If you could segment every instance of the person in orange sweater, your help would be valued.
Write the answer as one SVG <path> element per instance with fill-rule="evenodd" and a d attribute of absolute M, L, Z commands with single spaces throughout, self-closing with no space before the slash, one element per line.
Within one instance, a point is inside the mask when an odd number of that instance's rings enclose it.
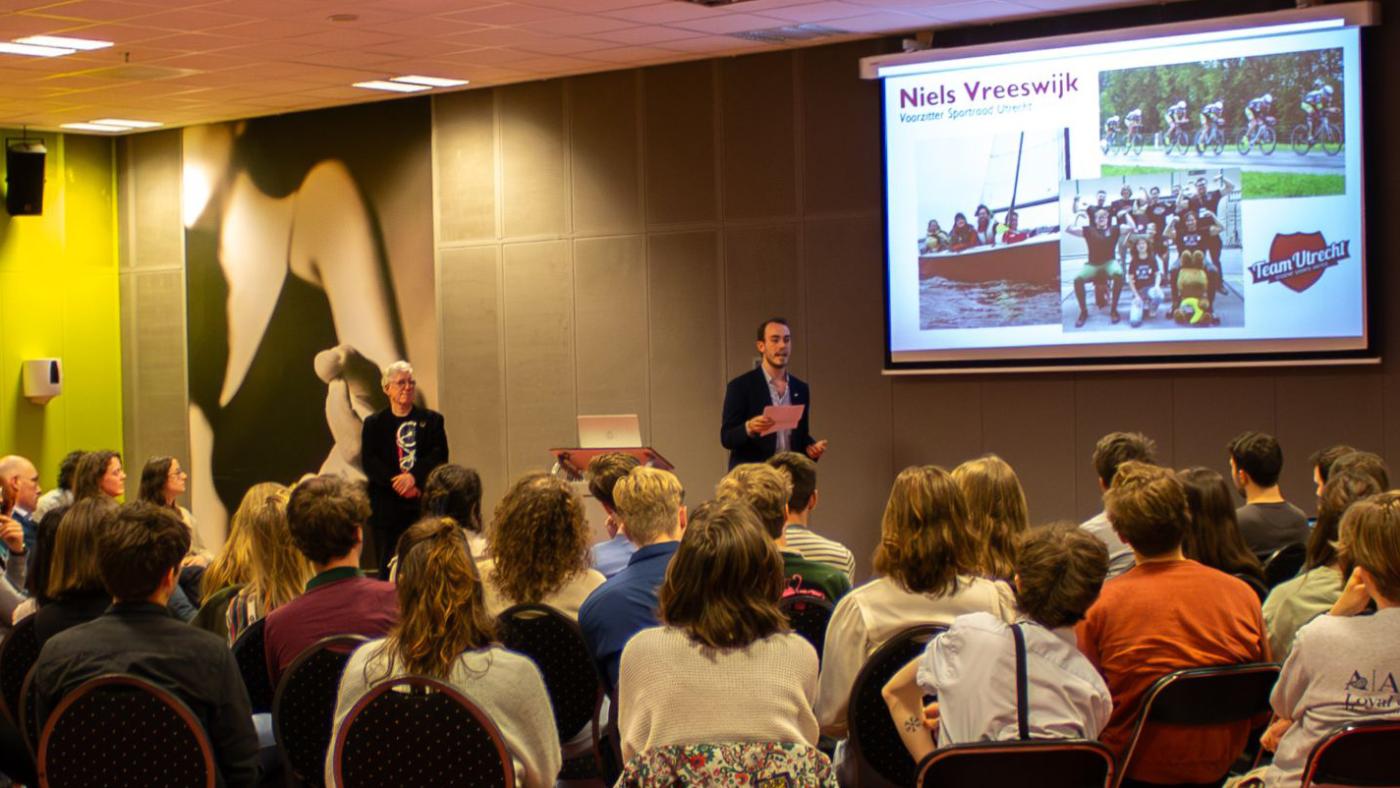
<path fill-rule="evenodd" d="M 1132 460 L 1121 465 L 1104 497 L 1106 514 L 1115 532 L 1134 552 L 1137 566 L 1107 584 L 1076 630 L 1080 649 L 1104 676 L 1113 697 L 1113 713 L 1099 739 L 1122 759 L 1126 751 L 1143 695 L 1158 678 L 1180 669 L 1268 661 L 1269 649 L 1258 597 L 1243 581 L 1183 557 L 1181 545 L 1186 526 L 1187 501 L 1184 489 L 1171 470 Z M 1221 726 L 1177 728 L 1148 726 L 1137 744 L 1125 785 L 1197 783 L 1218 783 L 1245 747 L 1249 721 Z"/>

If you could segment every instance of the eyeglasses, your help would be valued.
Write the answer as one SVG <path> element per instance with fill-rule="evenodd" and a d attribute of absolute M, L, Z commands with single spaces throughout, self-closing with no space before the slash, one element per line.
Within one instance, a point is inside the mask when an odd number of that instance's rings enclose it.
<path fill-rule="evenodd" d="M 393 380 L 388 383 L 389 387 L 394 388 L 412 388 L 416 386 L 416 381 L 410 377 L 405 379 Z"/>

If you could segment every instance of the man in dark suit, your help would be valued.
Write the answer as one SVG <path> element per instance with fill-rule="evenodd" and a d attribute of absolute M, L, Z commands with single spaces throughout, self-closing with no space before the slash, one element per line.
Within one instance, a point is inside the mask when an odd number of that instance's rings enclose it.
<path fill-rule="evenodd" d="M 803 452 L 814 460 L 820 459 L 827 447 L 827 440 L 813 440 L 809 432 L 810 396 L 808 385 L 789 373 L 787 368 L 792 342 L 790 328 L 785 318 L 775 317 L 764 321 L 758 326 L 756 347 L 763 359 L 760 367 L 729 380 L 722 410 L 721 444 L 730 451 L 729 464 L 730 469 L 741 463 L 763 462 L 781 451 Z M 773 420 L 762 414 L 768 405 L 805 406 L 799 423 L 795 429 L 762 434 L 773 426 Z"/>
<path fill-rule="evenodd" d="M 362 431 L 362 463 L 368 480 L 371 520 L 381 573 L 387 573 L 387 564 L 396 547 L 399 536 L 418 518 L 422 488 L 431 471 L 448 460 L 448 445 L 442 414 L 415 404 L 416 384 L 411 366 L 404 360 L 390 365 L 384 373 L 382 383 L 391 406 L 365 419 Z"/>

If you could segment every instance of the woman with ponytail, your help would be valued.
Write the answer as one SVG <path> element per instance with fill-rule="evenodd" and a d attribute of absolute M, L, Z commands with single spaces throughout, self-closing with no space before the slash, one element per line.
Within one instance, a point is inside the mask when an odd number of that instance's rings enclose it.
<path fill-rule="evenodd" d="M 527 788 L 553 786 L 561 765 L 561 752 L 548 695 L 538 670 L 528 658 L 505 650 L 494 642 L 494 621 L 486 614 L 482 584 L 463 529 L 450 517 L 429 517 L 410 527 L 400 539 L 397 584 L 400 618 L 386 638 L 367 642 L 352 655 L 342 676 L 334 718 L 337 733 L 353 705 L 376 683 L 403 675 L 425 676 L 450 684 L 480 707 L 499 729 L 514 760 L 519 781 Z M 333 771 L 328 752 L 326 782 L 332 784 Z"/>
<path fill-rule="evenodd" d="M 782 557 L 748 504 L 734 500 L 705 503 L 696 509 L 659 591 L 660 618 L 666 626 L 642 630 L 628 642 L 621 659 L 618 694 L 622 754 L 625 760 L 659 747 L 737 742 L 788 743 L 816 747 L 819 730 L 813 708 L 817 693 L 818 657 L 809 642 L 790 630 L 778 603 L 784 587 Z"/>

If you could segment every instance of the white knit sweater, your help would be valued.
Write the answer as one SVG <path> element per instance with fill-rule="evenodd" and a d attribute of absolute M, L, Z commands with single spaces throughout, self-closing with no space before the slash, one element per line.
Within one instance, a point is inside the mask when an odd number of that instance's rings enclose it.
<path fill-rule="evenodd" d="M 698 645 L 677 628 L 659 627 L 642 630 L 629 641 L 622 654 L 619 681 L 619 722 L 624 760 L 650 748 L 673 745 L 745 741 L 818 743 L 818 728 L 813 709 L 817 689 L 818 659 L 812 646 L 796 633 L 770 635 L 739 649 L 718 650 Z"/>

